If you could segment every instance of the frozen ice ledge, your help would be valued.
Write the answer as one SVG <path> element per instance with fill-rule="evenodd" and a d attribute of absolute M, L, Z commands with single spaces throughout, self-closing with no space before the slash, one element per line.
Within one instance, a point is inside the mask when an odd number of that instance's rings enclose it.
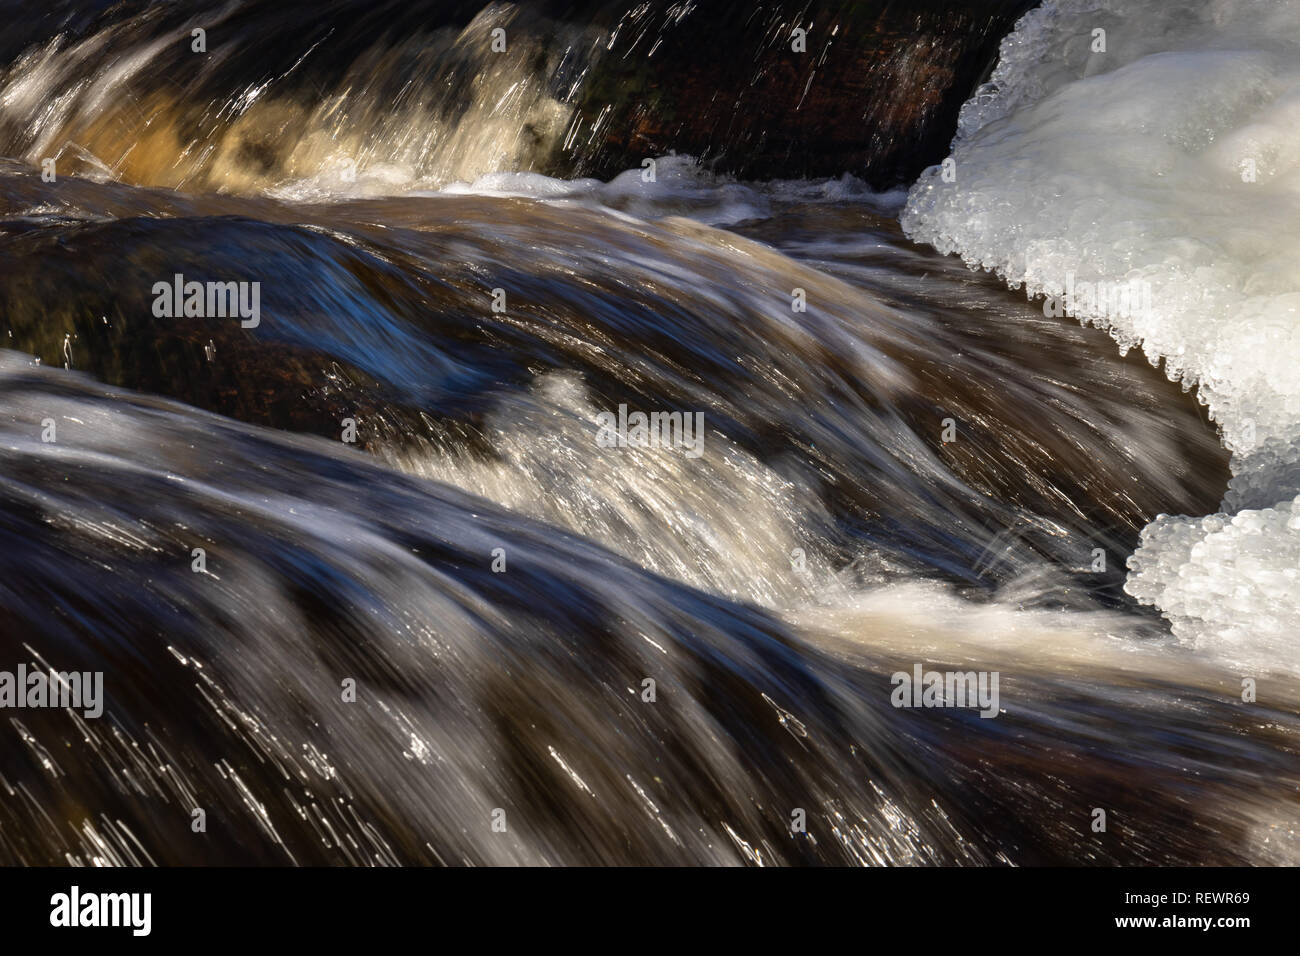
<path fill-rule="evenodd" d="M 1173 379 L 1197 390 L 1233 456 L 1233 477 L 1217 515 L 1198 517 L 1162 515 L 1147 527 L 1129 565 L 1127 592 L 1164 612 L 1178 639 L 1252 670 L 1295 672 L 1294 636 L 1300 623 L 1300 256 L 1300 3 L 1196 0 L 1051 0 L 1024 16 L 1004 42 L 994 74 L 963 107 L 950 158 L 920 175 L 900 220 L 909 236 L 1003 276 L 1009 284 L 1111 334 L 1122 350 L 1139 347 Z"/>

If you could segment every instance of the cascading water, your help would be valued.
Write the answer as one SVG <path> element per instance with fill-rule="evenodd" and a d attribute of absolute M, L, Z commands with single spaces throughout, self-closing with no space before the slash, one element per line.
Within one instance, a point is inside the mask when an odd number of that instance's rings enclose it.
<path fill-rule="evenodd" d="M 1291 222 L 1281 143 L 1290 87 L 1285 4 L 1260 23 L 1215 4 L 1061 3 L 1019 4 L 575 4 L 273 5 L 53 7 L 0 46 L 0 332 L 0 671 L 25 666 L 104 673 L 104 713 L 16 708 L 0 724 L 0 862 L 29 864 L 750 863 L 1295 863 L 1300 706 L 1286 632 L 1295 591 L 1289 551 L 1288 257 L 1259 254 Z M 1056 314 L 1002 282 L 1061 297 L 1067 271 L 1078 284 L 1137 279 L 1157 285 L 1152 325 L 1125 327 L 1072 306 Z M 1001 675 L 991 710 L 896 707 L 894 676 L 914 667 Z M 623 409 L 701 422 L 695 448 L 598 442 L 602 419 Z M 184 283 L 258 283 L 256 317 L 187 309 Z M 1212 416 L 1164 374 L 1070 316 L 1094 320 L 1199 386 Z M 1207 59 L 1227 101 L 1183 97 L 1186 57 Z M 1258 183 L 1214 185 L 1238 150 L 1257 158 Z M 1223 249 L 1194 238 L 1197 196 L 1222 220 Z M 775 96 L 769 127 L 729 109 Z M 1110 60 L 1088 52 L 1093 18 L 1108 31 Z M 790 59 L 793 28 L 807 29 L 809 60 Z M 957 116 L 1005 34 L 999 65 Z M 1111 808 L 1110 833 L 1089 829 L 1095 806 Z M 1074 159 L 1090 136 L 1112 160 Z M 735 47 L 701 59 L 710 31 Z M 1242 677 L 1259 681 L 1258 701 L 1242 706 Z M 954 165 L 937 165 L 955 125 Z"/>

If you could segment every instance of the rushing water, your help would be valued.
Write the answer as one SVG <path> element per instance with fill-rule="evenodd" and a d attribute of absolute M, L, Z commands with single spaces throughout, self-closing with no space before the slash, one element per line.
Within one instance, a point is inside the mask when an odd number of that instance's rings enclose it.
<path fill-rule="evenodd" d="M 105 714 L 14 709 L 0 722 L 0 861 L 12 863 L 1294 863 L 1300 708 L 1292 664 L 1249 641 L 1191 640 L 1127 594 L 1126 562 L 1154 518 L 1216 512 L 1230 481 L 1229 454 L 1196 398 L 1134 353 L 908 237 L 943 219 L 937 169 L 913 189 L 873 189 L 856 177 L 738 180 L 678 154 L 614 175 L 592 103 L 627 72 L 633 49 L 673 48 L 682 29 L 722 27 L 691 5 L 441 5 L 416 15 L 326 3 L 305 27 L 261 3 L 203 11 L 128 4 L 100 11 L 57 6 L 7 45 L 0 108 L 0 404 L 0 663 L 105 672 Z M 1015 4 L 974 4 L 943 34 L 872 62 L 871 83 L 922 74 L 919 50 L 963 77 Z M 914 666 L 1000 673 L 1000 711 L 894 708 L 891 675 Z M 620 408 L 704 416 L 698 450 L 600 446 L 597 416 Z M 157 315 L 155 283 L 260 282 L 258 318 Z M 771 56 L 798 17 L 774 3 L 754 13 L 755 48 Z M 944 141 L 944 94 L 929 73 L 908 120 Z M 207 25 L 209 54 L 187 67 L 191 29 Z M 956 156 L 982 147 L 968 106 Z M 668 106 L 647 101 L 642 127 L 665 129 Z M 849 3 L 811 21 L 866 16 Z M 1242 676 L 1258 679 L 1258 701 L 1242 703 Z M 491 50 L 498 24 L 513 37 L 505 55 Z M 908 163 L 893 139 L 868 148 Z M 744 85 L 769 83 L 761 56 Z"/>

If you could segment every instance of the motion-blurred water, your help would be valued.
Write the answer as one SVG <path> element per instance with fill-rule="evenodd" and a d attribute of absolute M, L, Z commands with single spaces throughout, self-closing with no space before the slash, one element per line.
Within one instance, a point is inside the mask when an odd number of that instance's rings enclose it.
<path fill-rule="evenodd" d="M 178 80 L 193 17 L 168 7 L 119 8 L 30 27 L 48 34 L 16 46 L 0 87 L 0 314 L 0 663 L 105 672 L 105 716 L 14 709 L 0 725 L 0 861 L 8 863 L 1294 863 L 1299 697 L 1285 675 L 1258 671 L 1259 702 L 1243 706 L 1238 660 L 1174 640 L 1163 620 L 1124 594 L 1125 560 L 1156 515 L 1213 512 L 1228 482 L 1227 455 L 1197 402 L 1136 356 L 904 237 L 896 220 L 905 196 L 853 178 L 738 181 L 673 155 L 615 177 L 558 177 L 546 157 L 573 136 L 588 72 L 641 15 L 566 20 L 556 9 L 492 4 L 412 40 L 365 36 L 309 98 L 237 43 Z M 913 668 L 999 671 L 1001 713 L 893 708 L 890 675 Z M 703 452 L 597 445 L 597 415 L 619 408 L 704 415 Z M 153 286 L 173 278 L 261 283 L 261 319 L 155 316 Z M 288 13 L 246 3 L 218 21 L 257 35 L 288 32 Z M 348 33 L 344 6 L 322 7 L 305 39 Z M 531 23 L 517 52 L 497 63 L 490 31 Z M 43 157 L 56 157 L 57 181 L 41 179 Z M 1108 831 L 1092 832 L 1094 808 L 1107 809 Z"/>

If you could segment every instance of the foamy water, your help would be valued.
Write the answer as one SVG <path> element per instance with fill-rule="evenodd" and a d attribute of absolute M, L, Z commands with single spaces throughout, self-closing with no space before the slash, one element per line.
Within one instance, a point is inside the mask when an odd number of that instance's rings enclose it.
<path fill-rule="evenodd" d="M 716 22 L 698 5 L 630 6 L 594 27 L 495 2 L 454 17 L 438 4 L 349 3 L 306 25 L 271 4 L 243 1 L 207 13 L 126 4 L 84 28 L 60 23 L 0 67 L 0 315 L 0 653 L 105 671 L 105 721 L 73 728 L 52 710 L 2 725 L 13 753 L 0 788 L 0 860 L 30 863 L 1294 863 L 1297 707 L 1288 654 L 1300 608 L 1300 442 L 1291 297 L 1298 288 L 1289 154 L 1296 37 L 1292 6 L 1048 4 L 1007 37 L 998 71 L 962 111 L 953 164 L 928 171 L 914 189 L 871 189 L 910 130 L 947 139 L 959 97 L 935 112 L 936 96 L 974 85 L 944 67 L 993 23 L 987 9 L 877 57 L 863 3 L 820 64 L 858 42 L 858 75 L 809 74 L 799 107 L 828 153 L 812 165 L 760 93 L 786 52 L 780 4 L 753 12 L 763 36 L 736 80 L 774 122 L 738 138 L 728 122 L 686 147 L 668 137 L 682 116 L 636 92 L 677 72 L 652 59 Z M 152 310 L 154 282 L 176 274 L 262 283 L 258 325 Z M 1001 675 L 997 713 L 896 706 L 891 674 L 929 666 Z M 1054 297 L 1200 390 L 1235 455 L 1234 473 L 1194 400 L 1098 333 L 1022 300 L 1005 283 Z M 692 444 L 602 443 L 603 420 L 622 409 L 693 422 Z M 782 156 L 767 182 L 731 176 L 718 144 Z M 186 812 L 202 805 L 235 839 L 195 843 Z M 193 60 L 186 39 L 200 22 L 232 40 Z M 871 130 L 870 144 L 830 141 L 838 95 L 847 127 Z M 1098 805 L 1123 821 L 1109 840 L 1088 829 Z M 1255 706 L 1243 706 L 1241 677 L 1268 671 Z M 790 808 L 809 811 L 808 840 L 791 830 Z M 57 182 L 37 174 L 47 153 L 58 159 Z M 506 809 L 508 837 L 484 822 Z M 631 118 L 611 101 L 631 88 Z"/>

